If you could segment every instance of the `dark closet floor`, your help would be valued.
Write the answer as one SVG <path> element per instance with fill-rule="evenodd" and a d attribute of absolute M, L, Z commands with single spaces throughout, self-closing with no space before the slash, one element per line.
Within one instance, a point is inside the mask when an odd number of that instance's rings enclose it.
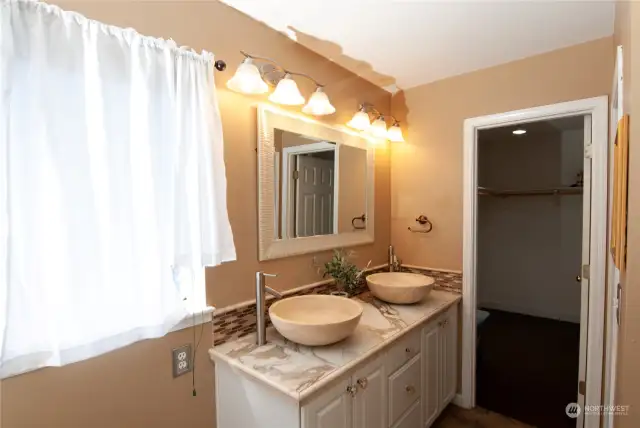
<path fill-rule="evenodd" d="M 540 428 L 567 428 L 576 426 L 576 421 L 565 415 L 566 404 L 577 401 L 577 387 L 579 356 L 579 324 L 553 320 L 494 310 L 488 310 L 491 314 L 478 331 L 480 335 L 476 377 L 476 402 L 479 406 Z"/>

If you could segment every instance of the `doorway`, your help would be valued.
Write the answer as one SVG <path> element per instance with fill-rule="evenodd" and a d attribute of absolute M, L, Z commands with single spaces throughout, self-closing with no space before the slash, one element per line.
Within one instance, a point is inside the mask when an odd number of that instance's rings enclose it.
<path fill-rule="evenodd" d="M 280 227 L 284 236 L 295 238 L 322 235 L 329 235 L 337 232 L 338 213 L 334 198 L 335 190 L 337 181 L 336 174 L 338 159 L 337 153 L 339 149 L 336 144 L 329 142 L 315 142 L 311 140 L 302 144 L 283 147 L 282 202 L 283 213 Z"/>
<path fill-rule="evenodd" d="M 541 298 L 542 289 L 517 289 L 528 282 L 521 277 L 512 277 L 506 292 L 509 298 L 500 297 L 498 304 L 483 294 L 484 304 L 494 306 L 484 326 L 494 326 L 496 337 L 492 346 L 509 347 L 509 333 L 520 340 L 522 347 L 531 346 L 536 334 L 531 332 L 563 331 L 558 325 L 535 322 L 541 320 L 568 323 L 565 335 L 572 340 L 556 339 L 567 345 L 573 343 L 574 356 L 566 369 L 548 367 L 574 377 L 572 389 L 576 391 L 573 402 L 578 403 L 581 410 L 589 406 L 601 404 L 601 394 L 605 288 L 607 157 L 607 97 L 595 98 L 465 120 L 463 291 L 462 390 L 455 403 L 471 409 L 479 403 L 477 369 L 483 369 L 482 360 L 478 366 L 478 344 L 483 345 L 482 331 L 477 325 L 487 314 L 478 311 L 480 278 L 491 287 L 504 281 L 504 276 L 496 280 L 479 266 L 488 251 L 501 255 L 506 268 L 513 270 L 514 261 L 526 262 L 533 258 L 525 251 L 531 249 L 529 245 L 518 255 L 514 256 L 515 250 L 498 246 L 493 250 L 480 248 L 482 233 L 479 229 L 482 204 L 487 205 L 479 198 L 489 198 L 507 210 L 492 213 L 504 219 L 518 211 L 525 216 L 556 210 L 560 215 L 556 222 L 566 221 L 575 226 L 567 212 L 575 212 L 575 204 L 582 202 L 582 225 L 577 232 L 579 240 L 574 242 L 573 261 L 556 262 L 540 251 L 534 252 L 540 264 L 538 272 L 547 270 L 549 263 L 555 264 L 560 271 L 572 269 L 572 276 L 578 282 L 567 296 L 560 298 L 557 288 L 550 287 L 550 297 Z M 572 183 L 564 175 L 553 187 L 549 183 L 527 188 L 522 181 L 514 188 L 479 189 L 482 172 L 479 165 L 482 149 L 482 134 L 488 132 L 499 133 L 502 127 L 509 132 L 539 126 L 534 124 L 546 122 L 546 126 L 567 126 L 571 121 L 583 124 L 582 147 L 578 148 L 584 168 L 582 177 L 575 173 Z M 533 379 L 522 385 L 518 395 L 524 401 L 522 408 L 531 407 L 539 413 L 548 412 L 565 413 L 565 406 L 546 400 L 545 394 L 527 398 L 525 392 L 534 388 Z M 599 417 L 578 411 L 571 426 L 593 428 L 599 427 Z M 553 307 L 567 309 L 567 304 L 559 305 L 554 302 L 563 298 L 574 304 L 566 314 L 551 314 Z M 545 208 L 525 207 L 537 199 L 541 201 L 546 198 Z M 545 346 L 544 333 L 539 347 L 523 351 L 529 355 Z M 554 239 L 569 239 L 558 230 L 557 234 L 546 234 Z M 526 229 L 531 239 L 541 239 L 541 234 Z M 519 307 L 513 303 L 518 297 L 527 296 Z M 510 207 L 510 201 L 528 199 L 523 208 L 521 201 Z M 540 303 L 534 311 L 530 306 L 537 298 Z M 562 204 L 574 206 L 563 214 Z M 545 344 L 548 355 L 552 357 L 549 341 Z M 515 233 L 511 230 L 505 236 L 511 239 Z M 505 328 L 516 328 L 512 333 L 506 332 Z M 574 319 L 558 321 L 565 316 Z M 518 176 L 527 176 L 522 169 Z M 504 300 L 509 304 L 500 308 Z M 528 189 L 528 195 L 519 194 Z M 498 166 L 493 173 L 501 172 Z M 511 345 L 518 345 L 513 338 Z"/>
<path fill-rule="evenodd" d="M 589 223 L 590 206 L 582 194 L 590 194 L 589 168 L 591 162 L 584 157 L 584 148 L 589 142 L 590 117 L 581 115 L 478 130 L 477 285 L 477 313 L 476 402 L 478 406 L 535 426 L 550 428 L 573 428 L 577 422 L 565 414 L 567 403 L 578 402 L 578 379 L 584 379 L 580 363 L 581 315 L 581 266 L 588 263 L 588 252 L 583 255 L 583 248 L 589 248 L 589 229 L 582 226 Z M 542 397 L 545 401 L 545 411 L 530 405 Z"/>

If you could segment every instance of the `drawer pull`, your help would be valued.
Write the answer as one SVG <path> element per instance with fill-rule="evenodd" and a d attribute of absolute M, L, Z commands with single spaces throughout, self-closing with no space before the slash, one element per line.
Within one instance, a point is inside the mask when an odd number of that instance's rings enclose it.
<path fill-rule="evenodd" d="M 405 387 L 405 389 L 408 394 L 411 394 L 415 393 L 415 388 L 411 385 L 409 385 Z"/>
<path fill-rule="evenodd" d="M 366 378 L 361 378 L 357 380 L 357 384 L 363 389 L 366 389 L 368 385 L 368 379 Z"/>
<path fill-rule="evenodd" d="M 413 352 L 413 349 L 409 347 L 408 346 L 405 350 L 406 353 L 409 354 Z"/>
<path fill-rule="evenodd" d="M 355 397 L 355 396 L 357 393 L 357 386 L 353 385 L 348 385 L 346 389 L 346 392 L 352 396 L 350 397 Z"/>

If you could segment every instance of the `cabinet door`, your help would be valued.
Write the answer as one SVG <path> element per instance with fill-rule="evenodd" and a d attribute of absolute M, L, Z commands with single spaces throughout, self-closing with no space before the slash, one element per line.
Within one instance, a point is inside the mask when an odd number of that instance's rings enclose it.
<path fill-rule="evenodd" d="M 353 408 L 352 402 L 354 399 L 346 389 L 350 384 L 350 378 L 340 382 L 334 387 L 318 395 L 306 404 L 302 406 L 302 412 L 301 416 L 302 424 L 302 428 L 352 428 L 352 414 Z"/>
<path fill-rule="evenodd" d="M 442 322 L 440 337 L 440 370 L 441 376 L 440 385 L 440 407 L 443 408 L 452 401 L 455 395 L 457 387 L 457 342 L 458 338 L 457 319 L 457 311 L 454 306 L 448 312 Z"/>
<path fill-rule="evenodd" d="M 353 428 L 387 428 L 387 376 L 383 357 L 379 357 L 369 363 L 355 372 L 353 376 L 353 383 L 357 386 L 358 390 L 354 401 Z"/>
<path fill-rule="evenodd" d="M 436 321 L 424 327 L 422 339 L 423 372 L 423 426 L 428 427 L 433 423 L 439 414 L 440 406 L 440 339 L 443 321 Z"/>

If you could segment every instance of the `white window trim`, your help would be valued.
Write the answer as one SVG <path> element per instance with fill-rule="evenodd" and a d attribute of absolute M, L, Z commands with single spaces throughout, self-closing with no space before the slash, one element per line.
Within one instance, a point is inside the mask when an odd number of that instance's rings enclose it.
<path fill-rule="evenodd" d="M 203 324 L 207 323 L 212 322 L 214 313 L 216 308 L 212 306 L 207 306 L 201 311 L 195 311 L 190 315 L 184 318 L 168 332 L 171 333 L 182 330 L 197 326 Z"/>

